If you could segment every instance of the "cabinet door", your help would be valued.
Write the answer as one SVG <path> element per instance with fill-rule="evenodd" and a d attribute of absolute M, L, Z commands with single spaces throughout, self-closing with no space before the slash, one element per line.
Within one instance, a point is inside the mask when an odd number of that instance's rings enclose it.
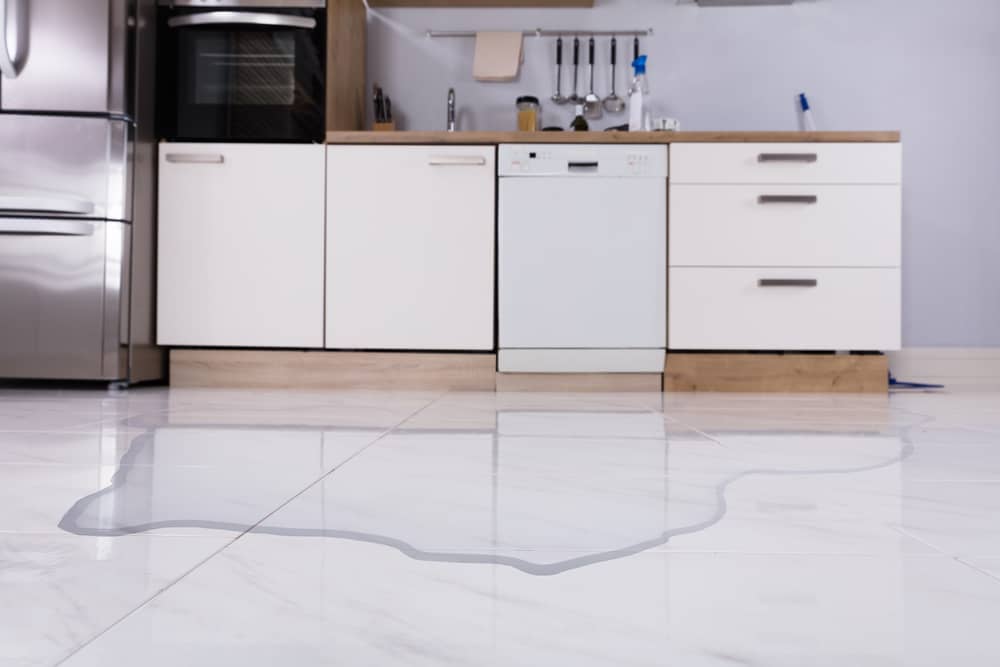
<path fill-rule="evenodd" d="M 491 146 L 417 147 L 328 147 L 327 288 L 327 347 L 343 349 L 478 350 L 494 349 L 495 148 Z"/>
<path fill-rule="evenodd" d="M 323 339 L 324 146 L 307 145 L 162 144 L 160 148 L 158 282 L 158 342 L 163 345 L 298 348 L 322 348 Z"/>

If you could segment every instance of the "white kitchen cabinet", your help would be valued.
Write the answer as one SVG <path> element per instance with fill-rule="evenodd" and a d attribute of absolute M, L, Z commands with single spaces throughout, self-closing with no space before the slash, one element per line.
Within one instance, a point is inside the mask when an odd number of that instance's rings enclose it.
<path fill-rule="evenodd" d="M 323 347 L 324 225 L 324 146 L 314 145 L 189 144 L 164 143 L 159 150 L 158 341 L 160 345 L 289 348 L 319 348 Z"/>
<path fill-rule="evenodd" d="M 494 341 L 495 146 L 329 146 L 327 158 L 327 236 L 326 347 L 337 349 L 434 350 L 493 350 Z"/>
<path fill-rule="evenodd" d="M 901 346 L 901 147 L 898 143 L 876 144 L 675 144 L 671 148 L 668 347 L 673 350 L 828 351 L 890 351 Z"/>

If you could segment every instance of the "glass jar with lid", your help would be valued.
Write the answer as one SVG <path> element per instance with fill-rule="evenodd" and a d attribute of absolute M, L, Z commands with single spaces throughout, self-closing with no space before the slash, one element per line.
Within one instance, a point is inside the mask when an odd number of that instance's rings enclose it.
<path fill-rule="evenodd" d="M 540 131 L 541 127 L 541 106 L 538 98 L 534 96 L 521 96 L 516 99 L 517 115 L 517 130 L 523 132 L 533 132 Z"/>

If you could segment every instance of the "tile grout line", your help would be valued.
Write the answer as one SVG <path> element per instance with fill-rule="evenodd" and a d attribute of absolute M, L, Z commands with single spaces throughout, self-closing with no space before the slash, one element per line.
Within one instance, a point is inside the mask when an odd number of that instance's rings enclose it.
<path fill-rule="evenodd" d="M 643 407 L 642 411 L 649 414 L 658 415 L 662 415 L 664 419 L 670 422 L 664 422 L 682 426 L 689 429 L 699 435 L 705 438 L 716 445 L 725 449 L 729 449 L 722 442 L 715 438 L 687 423 L 669 415 L 663 410 L 659 411 L 648 407 Z M 627 407 L 623 404 L 609 403 L 609 405 L 614 405 L 622 407 Z M 669 437 L 665 432 L 664 439 L 669 441 Z"/>
<path fill-rule="evenodd" d="M 363 453 L 449 393 L 445 391 L 379 434 L 376 438 L 312 482 L 233 538 L 183 572 L 174 580 L 160 588 L 147 598 L 86 641 L 76 647 L 54 664 L 61 666 L 126 620 L 145 608 L 161 595 L 178 584 L 259 526 L 268 519 Z"/>
<path fill-rule="evenodd" d="M 973 564 L 969 562 L 962 557 L 954 554 L 922 538 L 915 535 L 898 525 L 893 525 L 892 528 L 902 535 L 918 542 L 957 563 L 963 566 L 1000 583 L 1000 576 Z"/>

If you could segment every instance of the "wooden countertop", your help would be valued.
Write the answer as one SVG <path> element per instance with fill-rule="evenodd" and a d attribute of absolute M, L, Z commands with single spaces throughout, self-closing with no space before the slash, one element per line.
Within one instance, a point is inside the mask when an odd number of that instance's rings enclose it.
<path fill-rule="evenodd" d="M 327 144 L 484 144 L 517 143 L 619 143 L 627 144 L 714 143 L 897 143 L 902 139 L 899 131 L 841 132 L 724 132 L 545 132 L 495 132 L 475 131 L 450 133 L 442 131 L 405 131 L 389 132 L 355 131 L 350 132 L 335 131 L 327 133 Z"/>

